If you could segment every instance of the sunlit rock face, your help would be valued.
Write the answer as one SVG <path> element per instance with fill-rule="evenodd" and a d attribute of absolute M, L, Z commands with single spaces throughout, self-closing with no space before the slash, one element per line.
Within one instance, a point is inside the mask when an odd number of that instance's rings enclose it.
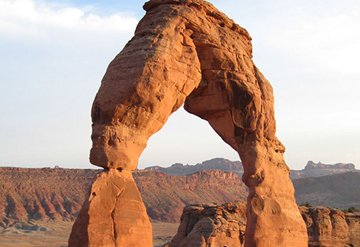
<path fill-rule="evenodd" d="M 92 138 L 93 144 L 90 155 L 90 163 L 108 169 L 118 169 L 119 174 L 136 169 L 139 157 L 146 146 L 150 136 L 160 130 L 171 114 L 184 104 L 185 110 L 208 121 L 221 138 L 239 153 L 244 167 L 243 180 L 249 188 L 246 235 L 245 246 L 307 246 L 306 228 L 295 202 L 293 186 L 289 178 L 289 170 L 284 161 L 283 156 L 285 149 L 275 136 L 274 102 L 272 87 L 252 62 L 252 51 L 251 38 L 246 30 L 240 27 L 209 3 L 201 0 L 152 0 L 144 4 L 146 14 L 137 27 L 135 35 L 109 65 L 93 104 L 92 112 L 93 128 Z M 107 222 L 100 231 L 91 231 L 89 226 L 80 228 L 89 240 L 88 245 L 92 246 L 91 239 L 100 238 L 107 239 L 109 246 L 133 246 L 124 240 L 118 241 L 121 236 L 106 228 L 122 219 L 107 217 Z M 96 212 L 90 209 L 96 200 L 89 200 L 84 205 L 84 210 L 77 220 L 83 222 L 93 222 Z M 70 237 L 69 246 L 77 246 Z M 148 236 L 149 228 L 144 228 L 144 235 Z M 141 246 L 153 246 L 148 237 L 148 243 Z M 100 203 L 95 206 L 100 210 L 103 205 Z M 140 209 L 139 218 L 144 213 Z M 76 223 L 72 231 L 77 231 Z M 122 204 L 128 203 L 123 199 Z"/>

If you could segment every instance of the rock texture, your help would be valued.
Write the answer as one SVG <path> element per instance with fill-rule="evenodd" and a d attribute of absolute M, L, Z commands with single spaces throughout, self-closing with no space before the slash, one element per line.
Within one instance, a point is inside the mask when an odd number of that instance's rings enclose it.
<path fill-rule="evenodd" d="M 186 206 L 181 217 L 181 223 L 177 233 L 172 240 L 166 247 L 191 247 L 195 246 L 204 247 L 220 247 L 224 246 L 233 247 L 240 247 L 244 246 L 244 233 L 246 218 L 246 204 L 243 202 L 233 202 L 218 206 L 213 205 L 195 206 Z M 300 207 L 301 214 L 306 225 L 309 238 L 308 246 L 313 247 L 321 246 L 322 247 L 343 247 L 360 246 L 360 213 L 353 214 L 351 213 L 345 214 L 336 208 L 318 207 Z"/>
<path fill-rule="evenodd" d="M 186 206 L 181 217 L 181 223 L 179 227 L 178 232 L 174 237 L 170 243 L 165 246 L 169 247 L 188 247 L 192 246 L 203 247 L 216 247 L 227 246 L 231 247 L 244 246 L 245 238 L 246 216 L 246 202 L 232 202 L 219 206 L 212 205 L 194 206 Z"/>
<path fill-rule="evenodd" d="M 243 169 L 241 161 L 231 161 L 226 159 L 220 158 L 215 158 L 195 165 L 184 165 L 180 163 L 173 164 L 169 167 L 152 166 L 145 168 L 145 170 L 154 171 L 159 171 L 169 175 L 186 175 L 201 171 L 208 170 L 220 170 L 224 172 L 233 172 L 241 177 L 243 173 Z"/>
<path fill-rule="evenodd" d="M 349 172 L 356 172 L 355 165 L 351 163 L 337 163 L 332 165 L 330 164 L 324 164 L 320 162 L 316 163 L 312 161 L 308 161 L 308 162 L 303 170 L 291 170 L 290 174 L 290 178 L 292 179 L 296 179 L 308 177 L 318 177 L 337 174 Z"/>
<path fill-rule="evenodd" d="M 58 169 L 44 168 L 40 169 L 14 168 L 2 167 L 0 170 L 0 226 L 4 228 L 20 222 L 26 223 L 31 220 L 57 220 L 68 221 L 75 220 L 85 199 L 88 188 L 96 174 L 97 170 L 63 169 Z"/>
<path fill-rule="evenodd" d="M 272 87 L 253 63 L 251 39 L 247 31 L 235 23 L 209 3 L 201 0 L 152 0 L 144 4 L 146 14 L 137 27 L 135 35 L 109 65 L 93 104 L 92 113 L 93 128 L 92 135 L 93 146 L 90 153 L 90 160 L 92 164 L 108 169 L 119 169 L 119 177 L 121 173 L 136 169 L 139 156 L 146 146 L 149 137 L 161 129 L 171 114 L 184 104 L 185 110 L 208 121 L 221 138 L 239 153 L 244 167 L 243 181 L 249 187 L 247 228 L 245 246 L 307 246 L 306 229 L 294 199 L 294 189 L 289 177 L 289 169 L 283 159 L 284 147 L 275 136 L 274 101 Z M 114 236 L 110 223 L 100 232 L 91 231 L 85 226 L 79 229 L 76 224 L 72 230 L 91 239 L 101 238 L 111 240 Z M 97 211 L 108 210 L 104 203 L 91 207 L 95 201 L 90 200 L 83 205 L 86 211 L 82 215 L 86 218 L 80 222 L 95 222 L 91 217 L 97 217 Z M 116 246 L 130 246 L 127 241 L 118 242 L 119 235 L 115 235 Z M 132 212 L 134 218 L 141 218 L 144 213 L 140 210 L 137 216 Z M 145 228 L 142 233 L 147 239 L 149 229 Z M 70 237 L 69 246 L 77 246 Z M 106 217 L 115 224 L 118 219 Z M 149 241 L 141 246 L 152 246 Z M 115 186 L 112 190 L 122 189 Z M 98 210 L 90 211 L 93 207 Z"/>
<path fill-rule="evenodd" d="M 99 174 L 97 179 L 92 184 L 90 188 L 89 195 L 84 204 L 74 224 L 69 240 L 69 246 L 147 246 L 150 242 L 152 245 L 152 228 L 146 212 L 146 210 L 134 180 L 130 171 L 119 171 L 116 169 L 110 169 Z"/>
<path fill-rule="evenodd" d="M 307 226 L 308 233 L 309 239 L 309 246 L 312 247 L 321 246 L 325 247 L 354 246 L 360 246 L 360 214 L 345 214 L 340 210 L 335 208 L 319 207 L 312 207 L 308 208 L 304 207 L 300 207 L 301 212 L 304 220 Z"/>

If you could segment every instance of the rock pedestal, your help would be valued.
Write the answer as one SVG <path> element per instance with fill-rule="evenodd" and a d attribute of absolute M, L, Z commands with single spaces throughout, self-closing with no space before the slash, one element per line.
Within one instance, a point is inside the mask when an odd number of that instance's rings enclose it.
<path fill-rule="evenodd" d="M 110 247 L 121 246 L 127 247 L 140 246 L 152 246 L 152 228 L 144 205 L 131 173 L 128 171 L 120 171 L 116 169 L 110 169 L 101 172 L 91 186 L 89 192 L 89 196 L 86 200 L 73 226 L 72 232 L 69 239 L 69 246 L 86 246 L 93 247 L 106 246 Z"/>
<path fill-rule="evenodd" d="M 307 246 L 306 228 L 295 202 L 293 186 L 289 178 L 289 170 L 284 161 L 283 156 L 285 149 L 275 136 L 274 102 L 272 87 L 252 62 L 252 49 L 251 38 L 246 30 L 235 23 L 209 3 L 201 0 L 152 0 L 143 5 L 147 13 L 139 23 L 134 36 L 110 64 L 94 101 L 92 111 L 93 130 L 92 137 L 93 145 L 90 155 L 90 160 L 92 164 L 112 170 L 120 168 L 124 172 L 129 172 L 135 169 L 140 155 L 146 146 L 150 136 L 160 130 L 171 114 L 184 104 L 185 110 L 208 121 L 221 138 L 239 153 L 244 166 L 243 180 L 250 189 L 248 200 L 247 223 L 245 246 L 249 247 L 258 246 Z M 111 224 L 94 223 L 100 219 L 95 205 L 101 206 L 104 202 L 94 203 L 90 199 L 84 206 L 89 222 L 79 220 L 72 230 L 80 235 L 86 235 L 90 246 L 94 240 L 91 235 L 110 241 L 114 235 L 116 246 L 128 246 L 116 240 L 126 231 L 112 234 Z M 106 193 L 106 200 L 115 201 L 116 193 Z M 149 235 L 150 228 L 144 228 L 144 237 Z M 135 218 L 142 217 L 142 211 L 139 209 Z M 125 204 L 132 202 L 126 198 L 120 201 Z M 122 190 L 125 183 L 121 182 L 121 186 L 115 191 Z M 107 222 L 111 222 L 109 213 L 107 208 Z M 120 225 L 123 218 L 113 220 Z M 152 246 L 149 242 L 137 246 Z"/>

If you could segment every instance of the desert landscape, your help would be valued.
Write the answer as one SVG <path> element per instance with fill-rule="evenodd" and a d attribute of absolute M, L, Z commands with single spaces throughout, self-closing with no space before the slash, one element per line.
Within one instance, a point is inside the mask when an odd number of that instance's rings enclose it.
<path fill-rule="evenodd" d="M 80 210 L 81 206 L 87 195 L 89 185 L 100 170 L 49 168 L 35 169 L 2 167 L 0 174 L 0 205 L 1 225 L 0 246 L 66 246 L 74 221 Z M 153 227 L 153 246 L 161 246 L 171 241 L 177 233 L 183 211 L 188 214 L 189 210 L 204 210 L 204 205 L 208 211 L 227 203 L 241 200 L 234 218 L 244 233 L 246 221 L 246 205 L 247 189 L 237 174 L 242 174 L 242 167 L 241 162 L 218 158 L 193 165 L 183 165 L 178 163 L 164 169 L 160 172 L 157 168 L 149 167 L 142 170 L 134 171 L 133 175 L 141 194 Z M 295 195 L 298 205 L 308 203 L 307 207 L 302 206 L 301 211 L 308 227 L 308 231 L 311 235 L 312 246 L 316 246 L 318 240 L 335 242 L 341 240 L 331 240 L 331 229 L 337 232 L 335 236 L 342 236 L 342 242 L 351 240 L 354 247 L 359 239 L 360 214 L 355 209 L 360 208 L 360 196 L 357 190 L 351 189 L 360 187 L 360 171 L 356 170 L 352 164 L 342 164 L 326 165 L 309 161 L 303 170 L 294 172 L 298 178 L 292 180 L 296 191 Z M 341 211 L 354 207 L 355 211 L 345 214 Z M 231 228 L 225 222 L 223 217 L 222 224 L 223 229 Z M 221 214 L 207 213 L 201 214 L 216 217 Z M 318 234 L 322 228 L 327 229 L 323 236 Z M 312 177 L 307 170 L 316 169 Z M 226 210 L 230 211 L 229 206 L 222 209 L 222 216 Z M 188 218 L 181 224 L 189 224 Z M 168 175 L 175 172 L 182 175 Z M 221 235 L 208 233 L 214 236 Z M 196 237 L 200 235 L 193 233 Z"/>

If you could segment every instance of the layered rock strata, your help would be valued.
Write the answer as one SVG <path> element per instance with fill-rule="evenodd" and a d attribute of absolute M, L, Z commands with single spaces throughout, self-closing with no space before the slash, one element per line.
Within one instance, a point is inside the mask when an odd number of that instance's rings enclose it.
<path fill-rule="evenodd" d="M 93 128 L 92 137 L 93 145 L 90 155 L 90 160 L 92 164 L 111 170 L 118 169 L 118 175 L 135 169 L 140 155 L 146 146 L 149 138 L 163 127 L 171 113 L 183 105 L 187 111 L 208 121 L 221 138 L 239 153 L 244 167 L 243 181 L 249 188 L 246 236 L 245 246 L 307 246 L 306 228 L 295 202 L 293 186 L 289 178 L 289 169 L 284 162 L 283 155 L 285 148 L 275 136 L 274 102 L 272 87 L 251 60 L 252 56 L 251 38 L 246 30 L 240 27 L 209 3 L 201 0 L 152 0 L 144 4 L 146 14 L 137 27 L 135 35 L 109 65 L 93 104 L 92 113 Z M 110 226 L 120 219 L 107 217 L 108 222 L 101 231 L 90 231 L 97 222 L 91 219 L 97 215 L 91 208 L 97 208 L 97 212 L 106 208 L 104 203 L 95 204 L 97 200 L 89 200 L 84 205 L 78 221 L 88 223 L 82 227 L 80 232 L 76 223 L 73 229 L 89 239 L 101 238 L 106 239 L 114 239 L 115 246 L 132 246 L 125 242 L 118 242 L 119 235 L 112 233 Z M 145 228 L 143 232 L 146 237 L 151 229 Z M 143 213 L 140 209 L 138 215 L 134 218 L 142 218 Z M 70 237 L 69 246 L 76 246 Z M 141 246 L 152 246 L 149 242 Z M 114 191 L 123 187 L 118 188 L 113 186 Z M 124 204 L 129 203 L 123 199 Z"/>

